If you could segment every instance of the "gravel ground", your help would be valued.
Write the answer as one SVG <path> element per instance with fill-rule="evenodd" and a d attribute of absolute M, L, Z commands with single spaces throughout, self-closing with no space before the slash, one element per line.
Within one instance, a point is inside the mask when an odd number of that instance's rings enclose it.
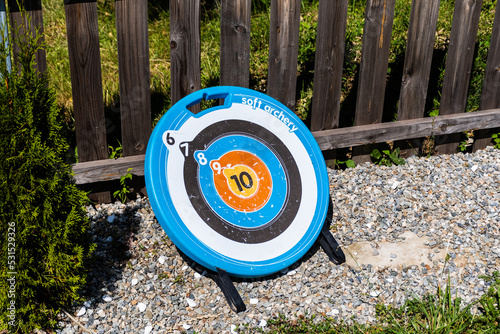
<path fill-rule="evenodd" d="M 408 298 L 436 292 L 437 286 L 450 282 L 452 293 L 469 303 L 476 300 L 489 288 L 480 275 L 490 275 L 500 268 L 500 150 L 488 149 L 471 154 L 461 154 L 408 159 L 404 166 L 382 167 L 366 164 L 345 171 L 329 170 L 333 206 L 332 233 L 346 251 L 357 242 L 370 242 L 373 246 L 373 255 L 377 255 L 377 244 L 381 242 L 404 242 L 402 234 L 411 232 L 426 240 L 425 246 L 431 249 L 427 263 L 382 267 L 376 262 L 358 265 L 333 265 L 322 250 L 315 246 L 298 262 L 283 272 L 260 279 L 235 279 L 235 284 L 247 307 L 247 311 L 237 314 L 231 311 L 219 288 L 205 273 L 195 271 L 190 260 L 182 256 L 166 235 L 155 218 L 147 198 L 140 198 L 125 205 L 120 203 L 96 205 L 87 209 L 97 247 L 96 260 L 91 269 L 85 303 L 74 306 L 62 320 L 60 333 L 90 332 L 95 333 L 233 333 L 245 327 L 266 329 L 268 320 L 282 313 L 292 319 L 301 315 L 317 314 L 316 321 L 329 317 L 364 323 L 375 321 L 375 304 L 382 303 L 399 306 Z M 450 254 L 449 262 L 433 257 L 434 252 Z"/>

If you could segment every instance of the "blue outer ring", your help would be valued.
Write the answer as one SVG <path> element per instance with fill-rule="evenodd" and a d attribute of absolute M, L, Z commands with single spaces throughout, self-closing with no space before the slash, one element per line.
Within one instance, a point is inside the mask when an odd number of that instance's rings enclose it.
<path fill-rule="evenodd" d="M 160 224 L 170 238 L 179 249 L 196 262 L 211 270 L 223 269 L 233 276 L 246 277 L 256 277 L 268 275 L 277 272 L 286 268 L 298 260 L 309 250 L 316 240 L 320 232 L 326 217 L 329 203 L 329 183 L 326 167 L 322 153 L 316 141 L 309 130 L 297 116 L 281 103 L 266 95 L 246 88 L 227 86 L 221 86 L 200 90 L 185 97 L 176 103 L 160 120 L 152 132 L 147 149 L 145 161 L 145 178 L 148 195 L 154 212 Z M 244 261 L 232 258 L 227 254 L 220 254 L 201 242 L 189 231 L 180 218 L 172 202 L 168 188 L 166 165 L 168 157 L 168 151 L 163 144 L 162 135 L 166 130 L 178 130 L 189 117 L 202 117 L 208 113 L 221 109 L 231 108 L 232 99 L 235 94 L 249 95 L 280 107 L 282 111 L 299 128 L 295 132 L 298 138 L 302 142 L 308 153 L 316 173 L 318 195 L 314 216 L 306 232 L 297 244 L 288 251 L 272 259 L 264 261 Z M 225 98 L 224 105 L 207 109 L 195 115 L 190 112 L 187 108 L 198 103 L 203 99 L 209 100 Z"/>

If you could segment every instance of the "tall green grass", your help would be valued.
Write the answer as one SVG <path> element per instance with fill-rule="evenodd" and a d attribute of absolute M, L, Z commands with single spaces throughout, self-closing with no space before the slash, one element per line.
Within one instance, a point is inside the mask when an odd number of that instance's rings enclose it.
<path fill-rule="evenodd" d="M 151 80 L 154 122 L 170 107 L 170 87 L 169 16 L 167 3 L 159 0 L 149 0 L 149 36 Z M 70 117 L 72 108 L 71 89 L 63 2 L 56 0 L 48 0 L 43 2 L 48 68 L 51 83 L 56 90 L 59 104 L 67 109 Z M 318 16 L 318 0 L 302 1 L 299 52 L 297 104 L 296 111 L 304 120 L 310 114 L 313 85 L 314 59 L 316 48 L 316 27 Z M 119 96 L 116 28 L 114 14 L 114 1 L 106 0 L 98 0 L 99 32 L 101 51 L 104 102 L 108 108 L 112 108 L 118 101 Z M 355 81 L 360 62 L 366 0 L 351 0 L 349 4 L 346 37 L 346 47 L 341 102 L 343 111 L 352 110 L 356 95 Z M 270 0 L 253 0 L 252 5 L 250 81 L 251 88 L 265 92 L 267 87 L 268 46 L 269 34 Z M 411 0 L 397 0 L 389 62 L 387 95 L 396 97 L 386 103 L 386 120 L 395 119 L 402 72 L 411 7 Z M 202 88 L 219 84 L 219 68 L 220 2 L 216 0 L 201 1 L 201 46 Z M 436 113 L 439 109 L 440 93 L 453 14 L 454 0 L 441 0 L 435 46 L 435 59 L 431 75 L 433 83 L 430 87 L 427 113 Z M 483 79 L 496 3 L 494 0 L 485 0 L 483 4 L 467 107 L 468 111 L 478 110 Z M 341 119 L 341 125 L 352 125 L 352 119 Z"/>

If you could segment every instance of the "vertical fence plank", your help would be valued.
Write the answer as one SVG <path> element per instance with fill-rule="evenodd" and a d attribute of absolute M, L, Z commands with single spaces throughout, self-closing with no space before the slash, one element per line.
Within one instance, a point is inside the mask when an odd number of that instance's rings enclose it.
<path fill-rule="evenodd" d="M 483 84 L 480 109 L 485 110 L 489 109 L 500 108 L 500 37 L 500 6 L 497 4 L 495 16 L 490 43 L 490 47 L 488 55 Z M 493 129 L 489 130 L 480 130 L 475 132 L 474 137 L 473 151 L 484 148 L 492 143 L 492 134 L 499 132 L 499 129 Z"/>
<path fill-rule="evenodd" d="M 412 4 L 408 34 L 406 53 L 404 65 L 398 112 L 398 120 L 418 118 L 424 117 L 426 100 L 432 60 L 433 47 L 436 33 L 436 29 L 439 9 L 439 0 L 413 0 Z"/>
<path fill-rule="evenodd" d="M 119 79 L 120 87 L 120 104 L 123 152 L 125 156 L 145 154 L 147 144 L 151 130 L 151 104 L 150 81 L 149 54 L 148 31 L 148 17 L 147 0 L 116 0 L 116 19 L 118 46 Z"/>
<path fill-rule="evenodd" d="M 235 1 L 233 0 L 222 0 L 221 5 L 221 32 L 220 79 L 221 85 L 228 85 L 245 87 L 249 88 L 250 66 L 250 35 L 251 13 L 251 0 L 245 0 Z"/>
<path fill-rule="evenodd" d="M 455 3 L 449 46 L 446 63 L 439 114 L 445 115 L 465 112 L 467 101 L 467 96 L 478 28 L 480 13 L 483 0 L 477 0 L 473 1 L 467 0 L 457 0 Z M 460 133 L 455 135 L 436 137 L 436 149 L 439 154 L 447 154 L 456 153 L 460 139 Z"/>
<path fill-rule="evenodd" d="M 296 99 L 297 66 L 298 54 L 298 48 L 300 24 L 300 0 L 271 0 L 271 7 L 270 37 L 269 46 L 268 89 L 268 95 L 281 102 L 294 112 L 295 109 Z"/>
<path fill-rule="evenodd" d="M 98 30 L 97 7 L 96 1 L 82 2 L 78 0 L 65 0 L 65 10 L 70 72 L 72 86 L 73 108 L 75 123 L 76 140 L 79 162 L 99 160 L 107 158 L 106 128 L 104 110 L 100 54 Z M 111 201 L 110 193 L 106 186 L 98 185 L 89 190 L 94 191 L 90 198 L 99 203 Z"/>
<path fill-rule="evenodd" d="M 355 116 L 355 125 L 363 125 L 377 123 L 382 121 L 387 73 L 395 5 L 395 0 L 368 0 L 366 5 L 365 22 L 363 36 L 363 41 L 360 67 Z M 370 160 L 369 153 L 373 150 L 373 146 L 356 147 L 353 150 L 353 159 L 356 164 Z"/>
<path fill-rule="evenodd" d="M 413 0 L 411 10 L 406 49 L 400 93 L 397 117 L 398 120 L 404 120 L 424 117 L 427 98 L 427 94 L 431 68 L 433 55 L 433 51 L 439 8 L 440 0 Z M 400 153 L 402 157 L 406 157 L 417 154 L 422 146 L 422 138 L 397 142 L 393 145 L 402 149 Z"/>
<path fill-rule="evenodd" d="M 106 129 L 103 102 L 103 96 L 97 14 L 97 3 L 65 0 L 65 8 L 67 35 L 74 110 L 78 156 L 80 162 L 107 159 Z"/>
<path fill-rule="evenodd" d="M 41 0 L 19 0 L 8 0 L 8 4 L 9 8 L 12 38 L 14 63 L 18 63 L 16 59 L 20 49 L 19 45 L 17 45 L 17 35 L 20 39 L 26 32 L 26 28 L 30 30 L 32 36 L 39 35 L 38 45 L 42 45 L 44 40 L 43 33 L 43 21 Z M 44 73 L 46 70 L 46 55 L 44 47 L 37 50 L 35 57 L 36 67 L 40 73 Z"/>
<path fill-rule="evenodd" d="M 362 50 L 356 108 L 355 125 L 362 125 L 376 123 L 382 121 L 383 108 L 391 38 L 393 20 L 394 16 L 395 0 L 368 0 L 366 7 L 365 21 Z"/>
<path fill-rule="evenodd" d="M 170 41 L 171 73 L 171 100 L 173 104 L 185 96 L 195 91 L 200 89 L 201 84 L 200 65 L 200 53 L 201 49 L 200 42 L 200 0 L 170 0 Z M 194 113 L 200 110 L 198 105 L 193 111 Z"/>
<path fill-rule="evenodd" d="M 316 131 L 337 128 L 339 123 L 339 116 L 342 81 L 342 74 L 345 46 L 345 38 L 348 7 L 348 0 L 321 0 L 319 6 L 317 36 L 314 77 L 314 86 L 312 102 L 311 123 L 311 131 Z"/>

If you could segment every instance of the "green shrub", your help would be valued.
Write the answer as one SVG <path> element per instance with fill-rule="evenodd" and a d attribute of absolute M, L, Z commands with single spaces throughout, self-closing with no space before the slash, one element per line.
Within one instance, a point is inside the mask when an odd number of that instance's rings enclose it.
<path fill-rule="evenodd" d="M 51 329 L 56 326 L 58 313 L 62 308 L 70 306 L 78 298 L 78 293 L 86 281 L 85 263 L 94 248 L 87 230 L 90 224 L 84 208 L 87 199 L 86 194 L 77 188 L 71 174 L 71 167 L 65 162 L 68 146 L 63 131 L 61 111 L 56 105 L 54 92 L 49 88 L 47 78 L 35 70 L 34 55 L 38 48 L 37 38 L 26 35 L 17 40 L 20 48 L 18 65 L 21 71 L 9 73 L 6 67 L 6 50 L 0 50 L 0 246 L 0 332 L 6 328 L 11 332 L 30 332 L 35 328 Z"/>

